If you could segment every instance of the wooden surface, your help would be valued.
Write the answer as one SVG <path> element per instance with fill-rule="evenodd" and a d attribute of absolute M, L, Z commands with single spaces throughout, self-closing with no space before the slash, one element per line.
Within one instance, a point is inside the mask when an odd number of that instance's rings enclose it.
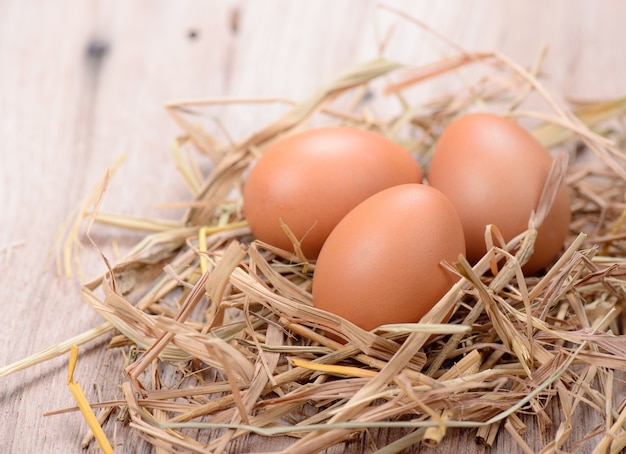
<path fill-rule="evenodd" d="M 179 131 L 161 105 L 170 99 L 210 97 L 284 97 L 300 100 L 349 65 L 376 57 L 377 41 L 390 24 L 397 24 L 397 32 L 389 43 L 386 56 L 411 65 L 424 64 L 450 53 L 450 49 L 401 18 L 375 8 L 376 1 L 356 0 L 163 1 L 41 0 L 37 1 L 3 0 L 0 4 L 0 276 L 0 367 L 67 339 L 101 323 L 101 319 L 78 298 L 79 275 L 70 280 L 56 275 L 52 252 L 56 231 L 93 185 L 124 151 L 126 159 L 111 183 L 102 210 L 131 215 L 177 219 L 181 211 L 158 205 L 186 198 L 186 190 L 173 165 L 169 146 Z M 389 0 L 387 4 L 399 7 L 470 50 L 500 50 L 525 66 L 532 64 L 544 42 L 550 47 L 544 69 L 547 85 L 562 97 L 592 100 L 626 94 L 626 63 L 623 34 L 626 2 L 614 0 L 492 1 L 441 1 Z M 75 405 L 67 386 L 67 354 L 0 380 L 0 450 L 7 453 L 77 453 L 87 426 L 78 412 L 46 417 L 42 413 Z M 109 336 L 83 346 L 76 375 L 91 400 L 119 397 L 121 391 L 115 387 L 122 358 L 104 348 Z M 276 112 L 269 107 L 233 112 L 224 107 L 216 112 L 235 136 L 262 124 Z M 118 452 L 151 452 L 151 448 L 126 431 L 123 423 L 113 420 L 105 427 Z M 474 442 L 473 431 L 455 432 L 439 449 L 426 452 L 489 452 Z M 140 237 L 111 229 L 98 229 L 97 237 L 112 258 L 111 239 L 115 237 L 121 253 Z M 383 431 L 328 452 L 363 452 L 386 438 Z M 256 439 L 238 444 L 238 452 L 280 450 L 285 441 Z M 82 268 L 86 278 L 95 277 L 104 267 L 93 251 L 84 251 Z M 505 435 L 500 436 L 491 452 L 516 452 L 515 444 Z M 585 433 L 598 423 L 580 414 L 575 432 Z M 524 437 L 537 451 L 544 445 L 534 427 Z"/>

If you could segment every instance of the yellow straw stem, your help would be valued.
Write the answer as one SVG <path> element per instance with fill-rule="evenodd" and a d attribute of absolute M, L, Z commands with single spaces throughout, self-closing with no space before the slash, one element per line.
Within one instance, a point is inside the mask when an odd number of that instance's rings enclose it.
<path fill-rule="evenodd" d="M 344 376 L 350 376 L 362 378 L 374 377 L 378 373 L 375 371 L 366 369 L 362 369 L 357 367 L 343 366 L 320 364 L 306 361 L 294 358 L 291 359 L 294 366 L 327 373 Z"/>
<path fill-rule="evenodd" d="M 75 370 L 78 357 L 78 346 L 72 344 L 70 352 L 70 357 L 68 371 L 68 379 L 67 384 L 80 410 L 100 447 L 105 454 L 115 454 L 109 442 L 78 382 L 74 381 L 73 375 Z"/>
<path fill-rule="evenodd" d="M 237 222 L 222 225 L 210 226 L 204 226 L 199 229 L 198 238 L 198 249 L 200 253 L 200 266 L 202 274 L 205 274 L 208 270 L 208 259 L 205 254 L 208 252 L 207 245 L 207 237 L 212 234 L 219 232 L 237 228 L 246 226 L 248 221 L 239 221 Z"/>

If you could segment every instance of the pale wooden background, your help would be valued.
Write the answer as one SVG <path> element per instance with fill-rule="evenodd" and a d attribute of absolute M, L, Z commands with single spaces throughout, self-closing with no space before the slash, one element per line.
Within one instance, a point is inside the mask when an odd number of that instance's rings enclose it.
<path fill-rule="evenodd" d="M 449 54 L 448 48 L 395 16 L 376 10 L 374 0 L 143 1 L 49 0 L 1 0 L 0 5 L 0 249 L 0 367 L 100 324 L 100 318 L 78 299 L 79 281 L 57 277 L 49 257 L 57 228 L 107 168 L 125 150 L 127 158 L 111 184 L 103 209 L 125 214 L 175 219 L 181 212 L 156 206 L 187 197 L 171 159 L 170 144 L 179 131 L 161 107 L 165 101 L 178 98 L 268 96 L 301 99 L 349 65 L 376 56 L 376 33 L 395 22 L 399 27 L 386 55 L 408 64 L 423 64 Z M 401 8 L 471 50 L 500 50 L 526 66 L 532 63 L 544 42 L 550 49 L 544 68 L 548 84 L 559 96 L 590 100 L 626 94 L 626 65 L 624 38 L 626 2 L 617 0 L 477 1 L 388 0 L 387 4 Z M 0 450 L 9 453 L 77 453 L 86 427 L 79 413 L 42 417 L 44 412 L 74 405 L 65 383 L 67 355 L 0 380 Z M 100 383 L 105 399 L 120 394 L 113 385 L 121 361 L 118 354 L 105 351 L 106 338 L 83 346 L 76 376 L 92 400 L 97 399 L 93 384 Z M 275 112 L 270 107 L 234 113 L 225 108 L 217 111 L 233 134 L 243 133 L 263 123 Z M 106 426 L 110 438 L 120 442 L 118 452 L 151 452 L 148 446 L 125 434 L 124 425 L 114 422 Z M 457 432 L 434 452 L 486 452 L 473 441 L 473 433 Z M 122 252 L 139 237 L 101 228 L 97 236 L 106 247 L 114 235 Z M 240 452 L 279 450 L 281 440 L 257 441 L 238 444 Z M 98 257 L 86 250 L 83 265 L 88 278 L 103 270 Z M 328 452 L 364 452 L 370 441 L 362 439 Z M 511 441 L 504 435 L 491 452 L 516 452 Z M 581 414 L 576 432 L 587 431 L 597 423 Z M 538 450 L 543 444 L 533 426 L 525 439 Z M 89 44 L 96 42 L 101 56 L 88 56 Z"/>

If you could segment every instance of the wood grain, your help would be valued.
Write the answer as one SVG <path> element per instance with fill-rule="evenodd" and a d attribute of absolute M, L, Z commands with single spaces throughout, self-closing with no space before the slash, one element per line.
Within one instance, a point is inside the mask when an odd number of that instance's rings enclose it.
<path fill-rule="evenodd" d="M 283 97 L 299 100 L 352 64 L 373 58 L 387 27 L 397 27 L 384 54 L 409 65 L 424 64 L 450 53 L 450 48 L 397 16 L 376 8 L 375 0 L 319 0 L 314 2 L 209 0 L 109 2 L 90 0 L 35 1 L 5 0 L 0 3 L 0 244 L 0 298 L 2 325 L 0 333 L 0 367 L 99 325 L 101 319 L 78 298 L 79 274 L 70 280 L 56 274 L 52 252 L 56 231 L 106 169 L 124 152 L 127 157 L 110 184 L 102 210 L 116 213 L 176 219 L 181 210 L 158 206 L 187 197 L 185 186 L 174 169 L 169 146 L 179 130 L 166 115 L 162 104 L 170 99 L 218 97 Z M 524 65 L 531 65 L 544 42 L 550 47 L 544 70 L 547 85 L 562 98 L 593 99 L 613 97 L 626 93 L 626 61 L 623 57 L 623 20 L 626 16 L 626 2 L 612 0 L 497 1 L 432 1 L 390 0 L 386 4 L 402 9 L 469 50 L 499 50 Z M 0 380 L 0 404 L 3 417 L 0 445 L 6 453 L 79 452 L 86 425 L 78 413 L 42 417 L 44 412 L 75 405 L 65 383 L 67 355 Z M 120 397 L 116 384 L 122 360 L 118 352 L 105 350 L 108 335 L 82 347 L 76 377 L 92 400 Z M 278 106 L 244 109 L 221 107 L 212 111 L 235 137 L 261 125 L 280 111 Z M 112 420 L 105 428 L 120 452 L 152 453 L 151 448 L 127 430 L 122 422 Z M 473 431 L 455 431 L 435 452 L 490 452 L 476 443 Z M 327 452 L 365 452 L 384 444 L 390 434 L 380 429 Z M 96 237 L 109 257 L 115 257 L 110 239 L 115 238 L 122 253 L 140 236 L 98 227 Z M 274 451 L 287 446 L 288 440 L 251 438 L 238 441 L 231 452 Z M 104 270 L 97 253 L 85 250 L 82 270 L 88 279 Z M 581 410 L 573 439 L 578 439 L 598 423 Z M 532 425 L 524 439 L 537 450 L 544 446 L 539 429 Z M 491 452 L 516 452 L 516 445 L 502 434 Z M 592 444 L 587 443 L 579 452 L 590 452 Z"/>

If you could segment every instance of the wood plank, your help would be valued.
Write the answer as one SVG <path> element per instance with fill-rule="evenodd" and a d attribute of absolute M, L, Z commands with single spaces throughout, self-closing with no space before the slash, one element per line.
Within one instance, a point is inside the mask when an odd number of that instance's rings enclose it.
<path fill-rule="evenodd" d="M 245 1 L 163 1 L 107 2 L 70 0 L 30 2 L 7 0 L 0 3 L 0 226 L 0 297 L 3 325 L 0 334 L 0 367 L 99 325 L 101 319 L 78 298 L 79 276 L 71 280 L 56 275 L 52 252 L 56 231 L 104 172 L 124 151 L 127 158 L 111 182 L 102 210 L 116 213 L 177 219 L 182 210 L 156 206 L 187 197 L 185 186 L 175 171 L 168 146 L 180 131 L 161 107 L 169 99 L 213 97 L 283 97 L 299 100 L 352 64 L 377 56 L 377 40 L 392 23 L 396 28 L 385 54 L 408 65 L 424 64 L 450 53 L 450 48 L 392 13 L 376 9 L 374 0 L 291 2 L 283 0 Z M 526 66 L 532 64 L 544 42 L 550 49 L 544 68 L 548 85 L 564 98 L 589 99 L 613 97 L 626 92 L 626 61 L 620 54 L 626 3 L 614 0 L 509 1 L 454 1 L 440 2 L 397 0 L 386 3 L 402 9 L 469 50 L 500 50 Z M 86 425 L 78 413 L 41 417 L 44 412 L 74 405 L 65 383 L 67 355 L 0 380 L 0 405 L 5 416 L 0 441 L 4 452 L 79 452 Z M 97 400 L 96 383 L 105 399 L 121 395 L 116 386 L 121 359 L 119 352 L 105 350 L 106 336 L 83 347 L 76 376 L 91 399 Z M 246 109 L 219 107 L 212 111 L 235 137 L 253 129 L 281 111 L 280 105 Z M 106 430 L 121 452 L 152 452 L 151 448 L 128 431 L 122 422 L 110 421 Z M 113 237 L 122 253 L 141 236 L 98 227 L 96 237 L 108 257 L 114 257 Z M 390 433 L 376 429 L 369 434 L 327 452 L 363 452 L 385 444 Z M 473 431 L 455 431 L 440 448 L 427 452 L 486 451 L 473 440 Z M 277 450 L 287 445 L 285 439 L 250 439 L 238 440 L 232 452 Z M 85 278 L 99 274 L 105 268 L 95 251 L 86 250 L 82 261 Z M 497 438 L 494 452 L 515 451 L 515 444 L 505 436 Z M 581 411 L 579 435 L 598 424 Z M 533 427 L 525 438 L 534 447 L 542 446 L 540 433 Z M 428 90 L 446 90 L 437 83 Z"/>

